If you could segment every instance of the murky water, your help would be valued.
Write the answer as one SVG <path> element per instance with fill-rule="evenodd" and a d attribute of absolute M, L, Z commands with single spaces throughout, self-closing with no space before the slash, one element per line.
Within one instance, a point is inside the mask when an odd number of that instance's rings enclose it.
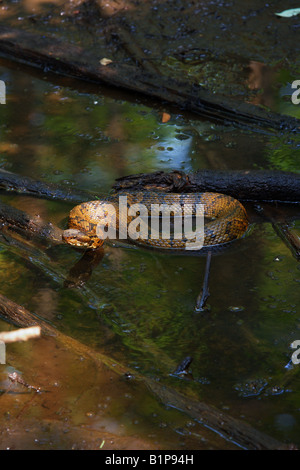
<path fill-rule="evenodd" d="M 254 224 L 248 236 L 225 252 L 213 256 L 209 281 L 210 293 L 207 311 L 195 313 L 195 304 L 202 286 L 206 261 L 205 256 L 177 255 L 120 246 L 105 246 L 103 259 L 94 269 L 90 278 L 83 288 L 68 288 L 64 281 L 82 254 L 66 246 L 50 247 L 44 252 L 26 252 L 2 239 L 0 246 L 0 275 L 1 293 L 47 320 L 61 331 L 96 350 L 139 375 L 153 379 L 216 407 L 281 441 L 300 445 L 300 426 L 299 365 L 291 365 L 291 342 L 300 339 L 299 288 L 300 275 L 299 264 L 268 222 Z M 298 143 L 287 138 L 246 132 L 175 114 L 165 106 L 151 105 L 146 101 L 129 101 L 128 97 L 114 92 L 101 93 L 96 87 L 82 85 L 72 88 L 72 82 L 41 74 L 34 75 L 11 67 L 2 60 L 0 77 L 7 85 L 7 103 L 0 108 L 0 168 L 38 179 L 101 193 L 108 192 L 116 178 L 135 173 L 179 169 L 189 172 L 200 168 L 227 169 L 273 168 L 299 171 Z M 0 366 L 0 407 L 1 447 L 50 448 L 155 448 L 190 449 L 235 447 L 188 416 L 159 402 L 147 389 L 105 368 L 73 354 L 50 337 L 7 347 L 7 366 Z M 2 193 L 2 200 L 63 227 L 71 205 L 67 204 Z M 17 369 L 29 381 L 39 385 L 45 393 L 36 394 L 8 381 L 6 372 Z M 171 374 L 187 355 L 193 358 L 189 373 L 182 379 Z M 162 123 L 162 112 L 170 112 L 170 121 Z M 8 329 L 6 322 L 0 322 L 0 329 Z M 299 232 L 299 221 L 293 221 L 294 227 Z"/>

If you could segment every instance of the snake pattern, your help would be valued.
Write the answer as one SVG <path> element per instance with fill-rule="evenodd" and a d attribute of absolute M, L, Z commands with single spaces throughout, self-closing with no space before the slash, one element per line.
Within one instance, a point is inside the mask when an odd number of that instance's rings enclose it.
<path fill-rule="evenodd" d="M 149 212 L 153 204 L 161 205 L 165 204 L 174 207 L 173 217 L 177 216 L 176 210 L 182 211 L 183 207 L 188 207 L 192 214 L 195 214 L 197 204 L 203 205 L 204 213 L 204 236 L 203 247 L 220 245 L 242 237 L 247 229 L 249 224 L 246 211 L 242 204 L 237 200 L 227 195 L 209 192 L 184 194 L 153 192 L 142 191 L 144 192 L 120 192 L 107 196 L 103 199 L 83 203 L 73 208 L 70 212 L 68 230 L 64 230 L 63 239 L 70 245 L 79 247 L 96 248 L 103 245 L 104 239 L 97 237 L 97 227 L 99 223 L 103 223 L 103 214 L 107 223 L 113 222 L 115 216 L 116 226 L 119 234 L 124 224 L 128 224 L 135 218 L 129 215 L 125 221 L 119 218 L 119 196 L 126 196 L 128 209 L 134 204 L 143 204 Z M 163 249 L 176 250 L 185 250 L 188 239 L 184 238 L 178 239 L 170 236 L 169 238 L 137 238 L 132 242 L 145 246 Z"/>

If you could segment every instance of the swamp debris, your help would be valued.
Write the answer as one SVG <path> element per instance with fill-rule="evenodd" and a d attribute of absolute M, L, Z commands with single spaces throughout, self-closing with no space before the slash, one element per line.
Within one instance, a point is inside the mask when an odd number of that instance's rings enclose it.
<path fill-rule="evenodd" d="M 16 372 L 14 372 L 8 374 L 8 378 L 13 382 L 16 382 L 27 388 L 35 391 L 39 393 L 42 391 L 39 387 L 28 384 L 21 376 L 21 375 Z"/>
<path fill-rule="evenodd" d="M 300 133 L 300 123 L 298 119 L 268 111 L 255 105 L 238 101 L 233 98 L 212 92 L 195 83 L 177 80 L 169 76 L 164 76 L 153 71 L 154 66 L 148 62 L 147 71 L 142 67 L 138 67 L 139 57 L 131 57 L 134 65 L 129 65 L 112 60 L 108 65 L 101 65 L 100 61 L 103 57 L 95 57 L 94 53 L 78 45 L 54 37 L 13 28 L 0 24 L 0 54 L 13 61 L 65 76 L 69 76 L 92 83 L 105 85 L 125 90 L 161 100 L 202 117 L 227 124 L 231 124 L 254 131 Z M 119 38 L 123 45 L 129 44 L 128 39 L 124 40 L 125 29 Z M 136 47 L 131 48 L 131 53 L 135 54 Z"/>
<path fill-rule="evenodd" d="M 232 417 L 220 411 L 214 407 L 176 391 L 150 378 L 143 376 L 135 371 L 130 371 L 121 364 L 116 362 L 111 358 L 68 336 L 60 332 L 41 318 L 26 309 L 0 294 L 0 317 L 10 323 L 22 328 L 34 325 L 40 326 L 43 335 L 47 335 L 54 336 L 57 341 L 77 355 L 93 360 L 97 366 L 102 367 L 104 365 L 110 369 L 112 373 L 124 376 L 129 373 L 134 377 L 135 389 L 138 385 L 147 389 L 161 402 L 165 405 L 176 408 L 216 433 L 239 448 L 247 450 L 262 450 L 289 449 L 290 447 L 255 429 L 246 423 Z"/>

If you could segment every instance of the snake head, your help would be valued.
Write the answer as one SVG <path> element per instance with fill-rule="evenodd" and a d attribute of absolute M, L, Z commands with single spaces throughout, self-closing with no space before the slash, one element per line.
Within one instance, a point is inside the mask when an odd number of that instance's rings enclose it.
<path fill-rule="evenodd" d="M 103 240 L 102 240 L 97 237 L 92 237 L 79 230 L 75 229 L 68 229 L 63 231 L 62 238 L 66 243 L 74 247 L 79 248 L 84 248 L 95 249 L 101 247 L 103 244 Z"/>

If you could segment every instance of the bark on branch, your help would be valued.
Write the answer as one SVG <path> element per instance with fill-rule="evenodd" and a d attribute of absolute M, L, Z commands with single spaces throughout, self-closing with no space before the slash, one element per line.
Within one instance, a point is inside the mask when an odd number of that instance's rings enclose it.
<path fill-rule="evenodd" d="M 14 232 L 24 235 L 29 239 L 35 238 L 55 244 L 59 244 L 63 243 L 62 238 L 62 230 L 51 223 L 44 220 L 38 216 L 32 217 L 20 210 L 0 202 L 0 220 L 3 230 L 3 226 Z"/>
<path fill-rule="evenodd" d="M 243 201 L 259 201 L 300 202 L 300 175 L 288 172 L 256 170 L 219 171 L 213 170 L 201 170 L 188 174 L 176 170 L 169 173 L 165 173 L 161 171 L 149 174 L 139 174 L 126 176 L 118 179 L 114 185 L 114 189 L 118 190 L 127 189 L 131 190 L 160 189 L 167 192 L 201 192 L 208 191 L 224 193 Z"/>
<path fill-rule="evenodd" d="M 75 204 L 87 201 L 96 196 L 89 192 L 78 190 L 74 190 L 65 186 L 39 181 L 26 176 L 19 175 L 2 169 L 0 169 L 0 189 L 7 191 L 25 194 L 35 197 L 56 200 L 62 200 L 74 203 Z"/>
<path fill-rule="evenodd" d="M 148 174 L 142 174 L 130 175 L 117 179 L 113 187 L 116 190 L 155 190 L 159 189 L 166 192 L 202 192 L 206 191 L 219 192 L 230 195 L 242 201 L 259 201 L 300 202 L 300 175 L 288 172 L 257 170 L 234 170 L 227 171 L 209 170 L 201 170 L 188 174 L 175 170 L 169 173 L 161 171 Z M 31 178 L 22 176 L 0 169 L 0 189 L 4 190 L 52 200 L 62 200 L 76 204 L 101 197 L 102 195 L 79 190 L 75 190 L 62 186 L 35 180 Z"/>

